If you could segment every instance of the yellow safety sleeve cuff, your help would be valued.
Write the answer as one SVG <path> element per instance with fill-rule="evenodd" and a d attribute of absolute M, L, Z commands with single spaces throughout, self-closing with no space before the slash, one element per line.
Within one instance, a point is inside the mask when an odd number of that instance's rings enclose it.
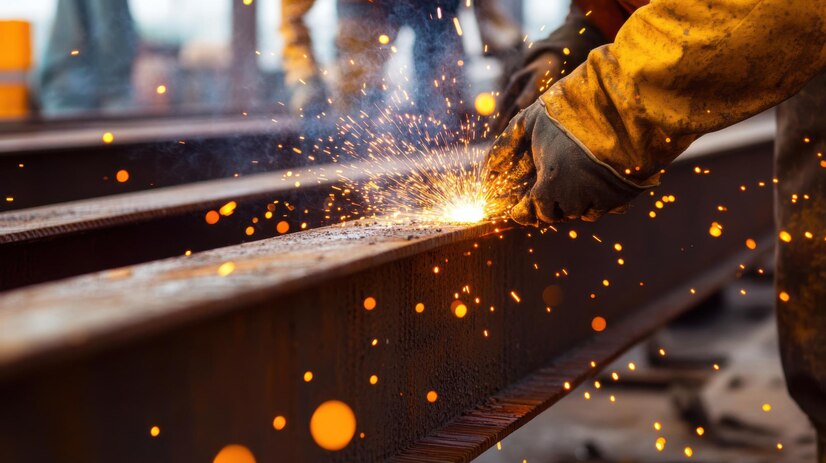
<path fill-rule="evenodd" d="M 812 77 L 826 66 L 826 8 L 821 0 L 653 0 L 650 4 L 637 10 L 620 30 L 614 43 L 593 50 L 585 63 L 542 95 L 548 114 L 597 158 L 640 185 L 656 184 L 661 170 L 701 135 L 729 126 L 775 105 L 793 95 Z"/>

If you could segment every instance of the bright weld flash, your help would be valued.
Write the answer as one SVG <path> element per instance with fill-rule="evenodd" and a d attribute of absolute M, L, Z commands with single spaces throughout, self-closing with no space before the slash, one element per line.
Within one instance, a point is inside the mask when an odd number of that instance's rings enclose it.
<path fill-rule="evenodd" d="M 354 119 L 342 122 L 338 127 L 347 137 L 344 150 L 354 158 L 363 161 L 369 180 L 347 183 L 349 189 L 359 193 L 361 203 L 367 206 L 365 216 L 392 222 L 473 224 L 504 216 L 506 206 L 502 198 L 509 197 L 512 189 L 524 186 L 512 181 L 508 175 L 493 175 L 487 171 L 486 159 L 487 149 L 481 144 L 475 143 L 488 128 L 477 125 L 476 121 L 467 121 L 461 130 L 452 131 L 441 121 L 399 113 L 393 108 L 386 108 L 378 117 Z"/>
<path fill-rule="evenodd" d="M 457 198 L 444 206 L 442 217 L 446 222 L 457 223 L 476 223 L 486 219 L 485 206 L 485 200 L 478 198 Z"/>

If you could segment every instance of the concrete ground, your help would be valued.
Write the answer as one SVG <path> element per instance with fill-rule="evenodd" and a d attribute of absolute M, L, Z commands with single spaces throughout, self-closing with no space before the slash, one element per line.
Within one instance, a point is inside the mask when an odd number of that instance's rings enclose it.
<path fill-rule="evenodd" d="M 718 295 L 632 350 L 602 372 L 597 389 L 593 381 L 584 384 L 563 400 L 475 460 L 481 463 L 634 462 L 669 462 L 678 461 L 765 463 L 815 462 L 814 432 L 803 414 L 787 394 L 780 364 L 773 310 L 774 295 L 770 276 L 753 274 L 736 281 Z M 618 372 L 619 382 L 612 379 L 611 372 Z"/>

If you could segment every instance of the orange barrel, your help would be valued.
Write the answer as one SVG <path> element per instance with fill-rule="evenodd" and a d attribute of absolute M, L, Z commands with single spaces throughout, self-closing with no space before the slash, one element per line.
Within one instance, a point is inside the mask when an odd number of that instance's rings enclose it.
<path fill-rule="evenodd" d="M 30 27 L 29 22 L 17 20 L 0 20 L 0 118 L 17 118 L 26 116 L 28 112 L 27 93 L 27 76 L 32 61 Z"/>

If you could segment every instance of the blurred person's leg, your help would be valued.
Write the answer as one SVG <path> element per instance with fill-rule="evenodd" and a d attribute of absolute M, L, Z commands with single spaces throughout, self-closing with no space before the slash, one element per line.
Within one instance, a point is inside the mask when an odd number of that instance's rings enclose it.
<path fill-rule="evenodd" d="M 312 48 L 312 39 L 304 18 L 314 4 L 314 0 L 281 0 L 281 24 L 280 31 L 284 41 L 283 54 L 283 63 L 285 74 L 285 83 L 291 92 L 290 103 L 290 109 L 295 112 L 305 111 L 313 114 L 321 112 L 326 106 L 327 95 Z"/>
<path fill-rule="evenodd" d="M 460 60 L 464 59 L 462 39 L 458 34 L 453 18 L 457 17 L 460 0 L 447 0 L 434 4 L 413 2 L 401 10 L 412 8 L 409 12 L 403 14 L 410 18 L 408 23 L 413 28 L 416 35 L 413 51 L 413 60 L 415 69 L 414 92 L 415 101 L 421 112 L 444 122 L 450 130 L 458 129 L 460 102 L 464 85 L 463 61 L 460 67 Z M 439 19 L 436 10 L 437 6 L 441 8 L 441 19 Z"/>
<path fill-rule="evenodd" d="M 129 8 L 128 0 L 87 0 L 90 24 L 90 41 L 95 50 L 96 70 L 99 76 L 100 87 L 101 109 L 108 110 L 131 109 L 134 103 L 132 80 L 132 70 L 137 53 L 138 39 L 134 21 Z"/>
<path fill-rule="evenodd" d="M 339 28 L 337 39 L 337 68 L 339 79 L 339 88 L 336 105 L 342 113 L 353 115 L 359 112 L 374 113 L 376 105 L 380 104 L 386 92 L 383 87 L 384 67 L 391 55 L 390 48 L 397 35 L 399 27 L 397 22 L 391 17 L 387 1 L 383 0 L 373 2 L 368 0 L 338 0 Z M 387 37 L 387 43 L 381 43 L 379 38 L 383 35 Z"/>
<path fill-rule="evenodd" d="M 130 107 L 132 100 L 131 71 L 136 52 L 137 38 L 127 0 L 58 0 L 55 19 L 39 73 L 40 99 L 43 111 L 48 114 L 56 114 L 97 109 Z"/>
<path fill-rule="evenodd" d="M 786 242 L 784 233 L 778 242 L 776 287 L 778 293 L 777 310 L 782 360 L 790 393 L 812 421 L 818 432 L 819 462 L 826 463 L 826 242 L 824 238 L 826 226 L 826 160 L 821 153 L 826 153 L 826 116 L 822 113 L 826 107 L 826 71 L 812 80 L 801 92 L 778 107 L 778 135 L 776 143 L 776 176 L 778 180 L 775 201 L 778 232 L 787 232 L 792 241 Z"/>
<path fill-rule="evenodd" d="M 100 100 L 97 90 L 100 84 L 99 77 L 94 70 L 95 56 L 90 46 L 88 9 L 85 0 L 58 0 L 53 26 L 38 70 L 39 96 L 42 109 L 46 114 L 57 114 L 69 111 L 80 111 L 98 108 Z"/>

